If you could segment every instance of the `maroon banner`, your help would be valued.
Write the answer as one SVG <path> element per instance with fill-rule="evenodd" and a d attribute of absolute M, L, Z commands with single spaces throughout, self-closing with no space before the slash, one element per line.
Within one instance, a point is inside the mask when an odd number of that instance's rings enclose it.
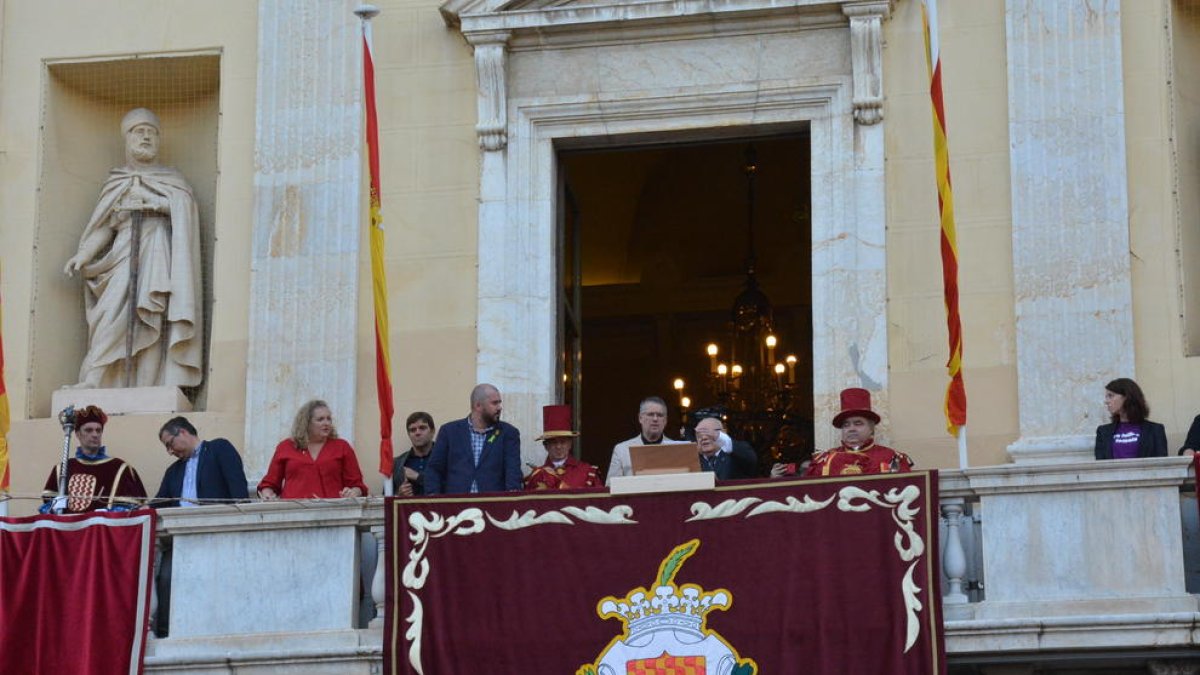
<path fill-rule="evenodd" d="M 533 673 L 589 675 L 842 674 L 848 673 L 945 674 L 938 566 L 936 473 L 918 472 L 840 479 L 751 482 L 721 486 L 714 491 L 626 496 L 595 492 L 387 500 L 387 595 L 384 648 L 385 672 L 438 674 Z"/>
<path fill-rule="evenodd" d="M 77 515 L 0 518 L 0 673 L 87 673 L 91 675 L 138 675 L 142 672 L 149 607 L 149 593 L 154 554 L 155 516 L 149 509 L 125 513 L 93 513 Z"/>

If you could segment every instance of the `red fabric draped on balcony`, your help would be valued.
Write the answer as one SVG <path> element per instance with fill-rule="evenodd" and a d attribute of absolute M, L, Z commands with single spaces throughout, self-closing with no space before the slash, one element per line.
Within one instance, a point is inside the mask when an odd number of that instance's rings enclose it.
<path fill-rule="evenodd" d="M 756 482 L 725 486 L 710 492 L 615 496 L 599 491 L 474 498 L 392 499 L 387 505 L 387 605 L 384 647 L 386 672 L 455 674 L 502 673 L 693 673 L 932 674 L 945 672 L 937 550 L 937 478 L 933 471 L 827 480 Z"/>
<path fill-rule="evenodd" d="M 0 518 L 0 673 L 87 673 L 91 675 L 136 675 L 142 672 L 154 551 L 155 513 L 144 510 L 128 513 L 90 513 L 85 515 Z"/>

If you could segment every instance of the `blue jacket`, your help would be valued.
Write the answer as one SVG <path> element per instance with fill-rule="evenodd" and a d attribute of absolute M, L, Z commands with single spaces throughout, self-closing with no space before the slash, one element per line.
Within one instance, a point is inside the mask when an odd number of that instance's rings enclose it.
<path fill-rule="evenodd" d="M 472 482 L 476 482 L 479 492 L 519 491 L 523 488 L 520 464 L 520 434 L 515 427 L 503 421 L 499 422 L 485 441 L 479 464 L 475 466 L 471 443 L 471 434 L 469 417 L 444 424 L 440 429 L 426 468 L 424 479 L 425 495 L 470 493 Z"/>
<path fill-rule="evenodd" d="M 241 458 L 234 446 L 227 439 L 220 438 L 204 441 L 197 468 L 197 499 L 248 499 L 248 485 Z M 153 505 L 157 508 L 177 507 L 182 493 L 187 460 L 179 459 L 167 468 Z"/>

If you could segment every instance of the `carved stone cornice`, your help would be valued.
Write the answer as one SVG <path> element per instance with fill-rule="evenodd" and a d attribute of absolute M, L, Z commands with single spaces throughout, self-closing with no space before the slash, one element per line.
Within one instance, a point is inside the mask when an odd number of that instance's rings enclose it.
<path fill-rule="evenodd" d="M 883 120 L 882 21 L 890 16 L 892 0 L 872 0 L 868 1 L 842 3 L 842 11 L 850 21 L 850 28 L 853 86 L 852 104 L 856 121 L 864 125 L 874 125 Z"/>
<path fill-rule="evenodd" d="M 477 122 L 476 129 L 480 146 L 485 151 L 501 151 L 507 146 L 507 45 L 512 33 L 505 31 L 482 31 L 467 34 L 466 38 L 473 47 L 477 78 Z"/>
<path fill-rule="evenodd" d="M 655 41 L 729 34 L 764 33 L 848 26 L 852 69 L 852 106 L 856 123 L 873 126 L 883 120 L 882 22 L 889 17 L 895 0 L 666 0 L 575 2 L 568 0 L 446 0 L 439 8 L 447 25 L 457 28 L 474 48 L 479 81 L 479 136 L 485 151 L 505 148 L 503 123 L 505 119 L 504 92 L 508 52 L 554 48 L 621 44 L 636 45 Z"/>

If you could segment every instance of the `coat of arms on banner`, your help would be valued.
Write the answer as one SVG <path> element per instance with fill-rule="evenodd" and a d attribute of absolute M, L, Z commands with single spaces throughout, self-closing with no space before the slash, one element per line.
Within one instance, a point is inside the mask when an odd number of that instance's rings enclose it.
<path fill-rule="evenodd" d="M 596 606 L 600 619 L 618 618 L 625 624 L 624 632 L 612 640 L 595 661 L 578 669 L 576 675 L 755 675 L 758 666 L 752 659 L 740 659 L 735 649 L 720 635 L 706 627 L 706 613 L 718 609 L 725 610 L 732 606 L 733 598 L 729 591 L 721 589 L 708 592 L 694 584 L 676 585 L 675 578 L 684 562 L 698 550 L 701 541 L 693 539 L 674 549 L 660 564 L 653 591 L 638 587 L 623 597 L 606 597 Z"/>

